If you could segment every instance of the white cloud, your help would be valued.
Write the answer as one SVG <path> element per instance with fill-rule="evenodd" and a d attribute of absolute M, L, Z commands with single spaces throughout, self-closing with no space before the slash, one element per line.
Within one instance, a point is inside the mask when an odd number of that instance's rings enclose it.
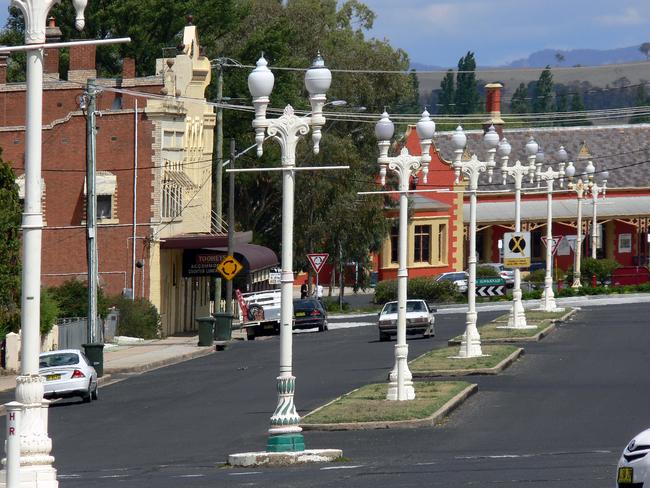
<path fill-rule="evenodd" d="M 605 26 L 617 26 L 638 25 L 647 23 L 647 19 L 643 17 L 635 7 L 629 7 L 621 11 L 613 14 L 600 15 L 595 18 L 596 22 Z"/>

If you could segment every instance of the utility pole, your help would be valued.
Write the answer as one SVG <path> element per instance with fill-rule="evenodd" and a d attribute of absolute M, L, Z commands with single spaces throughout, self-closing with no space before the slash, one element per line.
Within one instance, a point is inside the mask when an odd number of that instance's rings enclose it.
<path fill-rule="evenodd" d="M 213 161 L 212 176 L 212 211 L 217 215 L 211 219 L 213 233 L 222 233 L 222 186 L 223 164 L 223 108 L 220 106 L 223 98 L 223 66 L 220 60 L 216 67 L 217 81 L 217 101 L 216 126 L 215 152 Z M 215 298 L 215 312 L 221 312 L 221 289 L 222 281 L 220 277 L 216 277 L 214 284 Z"/>
<path fill-rule="evenodd" d="M 234 251 L 234 203 L 235 175 L 234 171 L 229 173 L 228 214 L 228 243 L 227 252 L 229 256 L 232 256 Z M 232 280 L 227 280 L 226 287 L 226 313 L 231 316 L 233 315 L 233 304 L 232 302 L 233 286 Z M 230 143 L 230 165 L 231 169 L 235 169 L 236 153 L 235 138 L 231 138 Z"/>
<path fill-rule="evenodd" d="M 86 207 L 87 247 L 88 269 L 87 283 L 88 288 L 87 339 L 87 344 L 83 345 L 86 355 L 97 371 L 98 376 L 103 376 L 103 344 L 98 330 L 97 289 L 98 270 L 97 247 L 96 189 L 96 81 L 90 78 L 87 83 L 86 99 L 87 111 L 87 125 L 86 129 L 87 141 Z"/>

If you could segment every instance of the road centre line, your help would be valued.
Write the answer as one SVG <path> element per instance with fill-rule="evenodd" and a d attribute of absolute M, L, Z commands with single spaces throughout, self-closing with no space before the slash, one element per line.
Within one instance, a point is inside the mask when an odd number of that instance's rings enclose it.
<path fill-rule="evenodd" d="M 354 469 L 359 468 L 365 466 L 363 465 L 353 465 L 351 466 L 335 466 L 323 467 L 319 469 L 322 470 L 328 470 L 347 469 Z"/>

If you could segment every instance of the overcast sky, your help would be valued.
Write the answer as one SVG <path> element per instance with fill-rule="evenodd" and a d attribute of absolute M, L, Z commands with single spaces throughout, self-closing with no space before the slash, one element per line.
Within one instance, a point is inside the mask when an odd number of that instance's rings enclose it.
<path fill-rule="evenodd" d="M 475 52 L 478 63 L 483 66 L 501 65 L 546 48 L 555 49 L 593 48 L 600 49 L 634 46 L 650 40 L 650 5 L 648 0 L 361 0 L 378 15 L 371 36 L 389 39 L 394 46 L 402 48 L 408 52 L 413 62 L 449 67 L 456 65 L 460 57 L 470 50 Z M 0 24 L 5 24 L 9 0 L 0 0 Z"/>

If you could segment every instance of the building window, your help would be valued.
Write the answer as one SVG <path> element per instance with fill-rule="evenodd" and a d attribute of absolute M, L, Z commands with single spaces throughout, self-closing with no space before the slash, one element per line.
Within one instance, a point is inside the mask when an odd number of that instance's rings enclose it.
<path fill-rule="evenodd" d="M 392 226 L 390 236 L 390 247 L 391 263 L 398 263 L 399 259 L 399 232 L 397 226 Z"/>
<path fill-rule="evenodd" d="M 630 253 L 632 250 L 632 234 L 629 233 L 625 234 L 620 234 L 618 242 L 618 253 Z"/>
<path fill-rule="evenodd" d="M 163 182 L 162 201 L 162 217 L 169 219 L 175 218 L 181 214 L 183 202 L 181 187 L 171 178 L 166 178 Z"/>
<path fill-rule="evenodd" d="M 107 171 L 99 171 L 96 173 L 95 184 L 96 204 L 95 211 L 97 220 L 105 222 L 113 219 L 115 204 L 117 176 Z M 87 196 L 87 186 L 85 183 L 84 190 L 84 196 Z"/>
<path fill-rule="evenodd" d="M 431 238 L 431 225 L 416 225 L 414 235 L 414 262 L 430 262 L 431 256 L 430 250 Z"/>
<path fill-rule="evenodd" d="M 438 227 L 438 254 L 437 258 L 439 263 L 447 263 L 447 224 L 440 224 Z"/>
<path fill-rule="evenodd" d="M 112 195 L 97 195 L 96 200 L 96 218 L 99 220 L 112 218 Z"/>

